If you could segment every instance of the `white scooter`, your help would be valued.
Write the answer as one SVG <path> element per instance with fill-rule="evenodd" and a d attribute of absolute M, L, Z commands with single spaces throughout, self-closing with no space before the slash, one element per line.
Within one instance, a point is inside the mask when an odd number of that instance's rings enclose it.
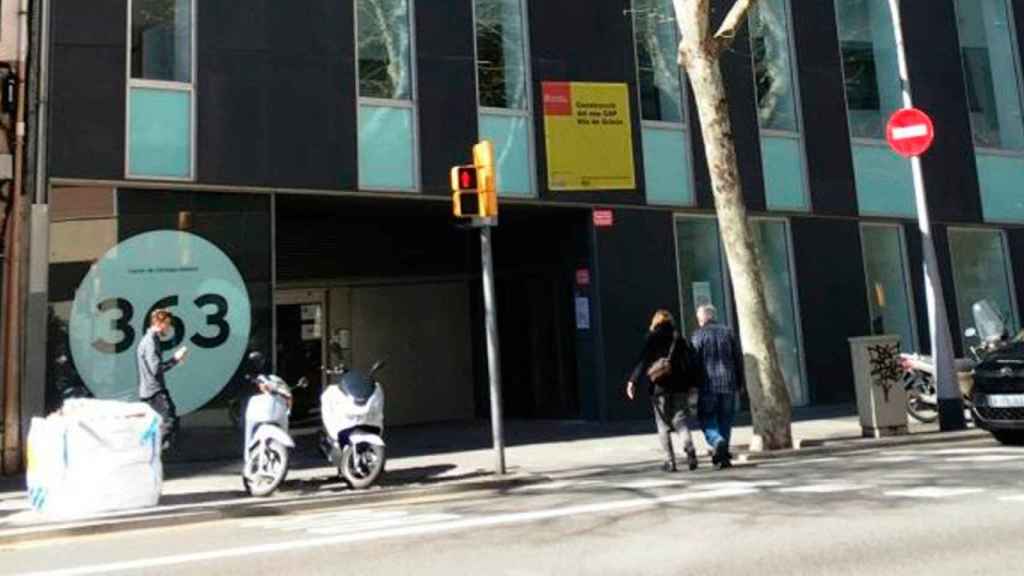
<path fill-rule="evenodd" d="M 254 376 L 247 376 L 246 380 L 255 383 L 260 393 L 253 396 L 248 402 L 245 412 L 245 429 L 244 460 L 242 479 L 245 490 L 253 496 L 263 497 L 272 494 L 284 480 L 287 474 L 289 461 L 289 450 L 294 449 L 296 445 L 288 433 L 290 408 L 292 403 L 292 392 L 286 382 L 276 375 L 258 374 Z M 262 364 L 263 358 L 259 352 L 253 352 L 247 357 L 254 367 Z M 308 383 L 303 378 L 297 385 L 304 388 Z"/>
<path fill-rule="evenodd" d="M 377 362 L 367 374 L 348 369 L 342 364 L 326 371 L 328 382 L 321 396 L 321 413 L 325 431 L 321 438 L 321 450 L 332 465 L 337 467 L 339 475 L 354 489 L 364 489 L 376 482 L 384 470 L 386 457 L 383 436 L 384 392 L 374 377 L 375 373 L 383 367 L 383 362 Z"/>

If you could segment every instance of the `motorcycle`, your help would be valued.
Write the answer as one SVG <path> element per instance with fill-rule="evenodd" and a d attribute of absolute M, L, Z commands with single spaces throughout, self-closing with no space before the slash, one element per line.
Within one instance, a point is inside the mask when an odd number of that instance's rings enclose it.
<path fill-rule="evenodd" d="M 1004 346 L 1008 338 L 1004 322 L 990 301 L 983 300 L 976 303 L 971 307 L 976 326 L 965 330 L 964 335 L 968 338 L 977 338 L 979 343 L 967 346 L 971 357 L 954 359 L 954 368 L 962 396 L 964 407 L 973 415 L 974 370 L 991 354 Z M 923 423 L 934 422 L 938 417 L 938 401 L 937 388 L 934 381 L 934 362 L 930 355 L 903 353 L 900 356 L 900 364 L 904 372 L 903 384 L 907 394 L 906 412 L 913 418 Z"/>
<path fill-rule="evenodd" d="M 292 391 L 285 381 L 276 375 L 255 374 L 246 376 L 245 381 L 256 384 L 259 393 L 250 398 L 245 410 L 244 461 L 242 475 L 243 486 L 250 495 L 262 497 L 271 495 L 284 480 L 287 474 L 289 462 L 289 451 L 296 446 L 289 434 L 289 415 L 292 402 Z M 253 366 L 262 365 L 263 357 L 259 352 L 251 352 L 248 357 Z M 304 387 L 309 384 L 304 380 L 300 380 L 296 387 Z"/>
<path fill-rule="evenodd" d="M 326 370 L 327 384 L 321 396 L 321 415 L 324 428 L 320 440 L 320 449 L 329 462 L 338 469 L 338 475 L 353 489 L 364 489 L 374 484 L 384 471 L 386 458 L 383 431 L 384 392 L 375 375 L 384 365 L 383 361 L 377 361 L 367 374 L 346 367 L 340 362 L 334 367 Z"/>

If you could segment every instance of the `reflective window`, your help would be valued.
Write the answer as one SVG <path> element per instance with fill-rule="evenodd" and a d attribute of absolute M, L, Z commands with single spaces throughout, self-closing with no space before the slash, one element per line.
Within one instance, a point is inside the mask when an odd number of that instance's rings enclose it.
<path fill-rule="evenodd" d="M 843 67 L 849 123 L 852 137 L 857 138 L 884 139 L 886 123 L 893 112 L 902 107 L 902 96 L 895 40 L 888 0 L 835 0 L 838 27 Z"/>
<path fill-rule="evenodd" d="M 409 0 L 357 0 L 359 87 L 361 97 L 400 100 L 411 100 L 413 96 L 411 26 Z"/>
<path fill-rule="evenodd" d="M 975 146 L 980 147 L 1019 150 L 1024 149 L 1024 124 L 1021 117 L 1021 98 L 1013 36 L 1006 0 L 955 0 L 957 8 L 962 61 Z"/>
<path fill-rule="evenodd" d="M 766 301 L 772 322 L 775 347 L 783 376 L 788 388 L 793 405 L 798 406 L 808 402 L 802 367 L 802 356 L 797 311 L 790 259 L 789 236 L 788 226 L 785 221 L 765 220 L 754 220 L 751 227 L 758 241 L 764 270 L 764 284 Z"/>
<path fill-rule="evenodd" d="M 189 91 L 146 88 L 139 87 L 130 89 L 129 145 L 130 153 L 129 173 L 133 175 L 144 175 L 150 177 L 187 178 L 190 174 L 192 152 L 191 125 L 191 96 Z"/>
<path fill-rule="evenodd" d="M 948 232 L 956 294 L 958 316 L 962 330 L 974 325 L 972 307 L 975 302 L 985 299 L 991 300 L 1006 320 L 1011 332 L 1015 332 L 1019 324 L 1015 313 L 1016 309 L 1012 294 L 1009 256 L 1003 232 L 997 230 L 965 229 L 950 228 Z M 965 337 L 961 336 L 965 345 L 969 343 Z"/>
<path fill-rule="evenodd" d="M 795 97 L 795 79 L 789 39 L 789 20 L 787 2 L 783 0 L 761 0 L 751 11 L 749 19 L 760 124 L 761 128 L 793 132 L 798 132 Z"/>
<path fill-rule="evenodd" d="M 909 352 L 917 349 L 911 300 L 909 295 L 906 264 L 907 260 L 900 227 L 890 225 L 863 225 L 861 231 L 872 335 L 899 335 L 902 350 Z"/>
<path fill-rule="evenodd" d="M 698 307 L 707 303 L 715 306 L 724 322 L 728 323 L 729 302 L 726 291 L 727 280 L 717 222 L 714 218 L 690 218 L 676 220 L 677 256 L 678 260 L 683 326 L 687 334 L 691 334 L 698 328 L 695 315 Z"/>
<path fill-rule="evenodd" d="M 523 8 L 521 0 L 476 0 L 475 5 L 477 51 L 477 63 L 480 106 L 496 108 L 524 110 L 529 108 L 527 85 L 526 46 L 523 18 Z"/>
<path fill-rule="evenodd" d="M 638 63 L 642 118 L 646 120 L 679 123 L 685 123 L 683 92 L 680 68 L 677 62 L 679 35 L 672 0 L 633 0 L 634 31 Z"/>
<path fill-rule="evenodd" d="M 132 0 L 131 9 L 131 78 L 191 83 L 192 79 L 191 63 L 192 59 L 192 0 Z"/>

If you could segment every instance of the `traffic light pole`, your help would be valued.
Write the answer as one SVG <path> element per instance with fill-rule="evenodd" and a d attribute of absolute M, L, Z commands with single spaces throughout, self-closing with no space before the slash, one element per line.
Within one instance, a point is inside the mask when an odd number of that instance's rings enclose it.
<path fill-rule="evenodd" d="M 504 452 L 499 336 L 498 331 L 492 248 L 492 226 L 485 225 L 480 228 L 481 256 L 487 346 L 488 368 L 490 384 L 490 406 L 492 431 L 495 455 L 495 473 L 503 476 L 506 472 Z"/>
<path fill-rule="evenodd" d="M 913 156 L 911 160 L 914 186 L 924 260 L 924 273 L 929 321 L 931 351 L 938 399 L 938 410 L 940 429 L 944 431 L 961 430 L 966 427 L 960 389 L 955 375 L 953 359 L 954 353 L 941 281 L 938 271 L 937 257 L 932 234 L 920 156 Z M 913 103 L 901 24 L 899 0 L 889 0 L 898 58 L 899 71 L 902 82 L 903 103 L 906 108 L 913 108 Z"/>

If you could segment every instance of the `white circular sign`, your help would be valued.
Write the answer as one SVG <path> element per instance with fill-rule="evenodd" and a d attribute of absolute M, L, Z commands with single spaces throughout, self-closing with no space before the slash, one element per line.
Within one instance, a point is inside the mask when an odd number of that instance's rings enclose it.
<path fill-rule="evenodd" d="M 149 312 L 158 308 L 168 309 L 174 316 L 173 333 L 163 341 L 165 360 L 177 347 L 186 346 L 189 350 L 187 361 L 166 373 L 166 382 L 180 414 L 186 414 L 202 407 L 221 391 L 236 371 L 248 347 L 251 328 L 251 306 L 245 283 L 233 262 L 214 244 L 191 233 L 169 230 L 144 233 L 125 240 L 109 250 L 90 270 L 77 290 L 70 318 L 69 335 L 71 351 L 76 369 L 92 393 L 99 398 L 133 400 L 138 398 L 137 347 L 148 326 Z"/>

